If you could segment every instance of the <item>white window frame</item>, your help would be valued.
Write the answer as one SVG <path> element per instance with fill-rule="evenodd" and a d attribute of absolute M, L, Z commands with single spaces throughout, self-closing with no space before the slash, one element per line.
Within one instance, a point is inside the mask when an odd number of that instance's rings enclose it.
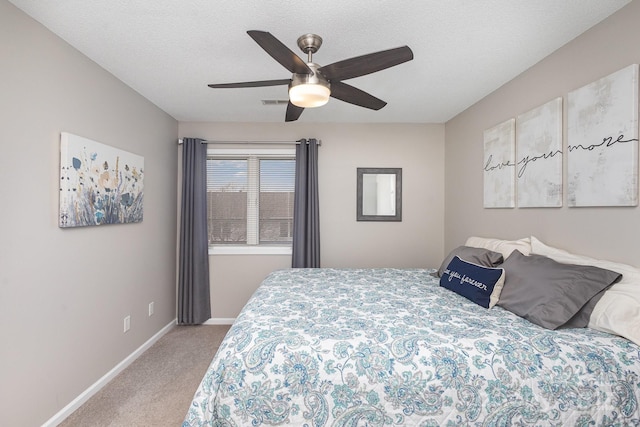
<path fill-rule="evenodd" d="M 289 148 L 207 148 L 207 157 L 213 157 L 222 159 L 226 158 L 231 159 L 255 158 L 256 164 L 258 159 L 267 159 L 271 158 L 278 159 L 295 159 L 295 147 Z M 265 244 L 249 243 L 250 237 L 248 228 L 247 233 L 247 239 L 248 243 L 243 245 L 209 245 L 208 250 L 209 255 L 292 255 L 292 247 L 290 243 L 284 244 Z M 257 203 L 258 194 L 248 195 L 248 203 Z M 257 243 L 257 234 L 253 237 Z M 257 233 L 258 228 L 256 223 L 255 229 Z M 251 167 L 251 160 L 249 160 L 249 167 Z"/>

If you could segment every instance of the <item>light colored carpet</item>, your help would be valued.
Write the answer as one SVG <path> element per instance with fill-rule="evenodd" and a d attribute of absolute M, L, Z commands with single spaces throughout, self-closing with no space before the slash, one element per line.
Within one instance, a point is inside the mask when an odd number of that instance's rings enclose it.
<path fill-rule="evenodd" d="M 230 325 L 201 325 L 199 326 L 176 326 L 166 334 L 122 372 L 59 425 L 61 427 L 92 426 L 116 427 L 181 426 L 197 387 L 227 331 Z"/>

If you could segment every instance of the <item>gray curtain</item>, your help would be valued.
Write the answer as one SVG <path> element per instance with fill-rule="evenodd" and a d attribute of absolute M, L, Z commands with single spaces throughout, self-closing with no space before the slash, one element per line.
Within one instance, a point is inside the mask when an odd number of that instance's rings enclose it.
<path fill-rule="evenodd" d="M 188 325 L 200 324 L 211 318 L 209 276 L 206 189 L 206 162 L 207 148 L 202 139 L 184 138 L 182 156 L 182 195 L 181 212 L 178 293 L 178 307 L 177 320 L 178 324 Z"/>
<path fill-rule="evenodd" d="M 318 189 L 318 144 L 316 139 L 302 140 L 296 145 L 296 168 L 293 225 L 292 262 L 292 268 L 320 268 L 320 241 L 319 218 Z"/>

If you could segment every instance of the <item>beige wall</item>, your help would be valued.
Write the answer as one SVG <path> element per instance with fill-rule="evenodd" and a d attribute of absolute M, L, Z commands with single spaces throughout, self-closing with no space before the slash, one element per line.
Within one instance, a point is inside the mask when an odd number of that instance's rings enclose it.
<path fill-rule="evenodd" d="M 443 258 L 444 143 L 444 125 L 416 124 L 334 124 L 290 123 L 204 123 L 182 122 L 178 125 L 180 137 L 197 137 L 210 140 L 294 140 L 313 137 L 323 141 L 319 153 L 319 175 L 321 246 L 321 262 L 323 267 L 437 267 Z M 290 267 L 290 256 L 241 256 L 217 255 L 211 257 L 212 309 L 214 318 L 234 318 L 265 275 L 274 269 Z M 356 222 L 356 171 L 357 167 L 399 167 L 403 169 L 403 222 Z"/>
<path fill-rule="evenodd" d="M 640 209 L 636 207 L 612 208 L 570 208 L 566 207 L 546 209 L 483 209 L 483 178 L 482 173 L 483 151 L 483 131 L 489 127 L 527 111 L 559 96 L 563 97 L 565 118 L 567 93 L 613 72 L 640 61 L 640 24 L 640 1 L 634 1 L 609 18 L 560 49 L 521 75 L 453 119 L 446 123 L 446 192 L 445 251 L 463 243 L 468 235 L 492 236 L 504 238 L 515 238 L 534 235 L 546 243 L 578 253 L 624 262 L 640 267 L 640 254 L 637 243 L 640 239 Z M 566 150 L 566 123 L 564 129 L 564 146 Z M 565 189 L 566 195 L 566 161 L 565 157 Z"/>
<path fill-rule="evenodd" d="M 175 232 L 176 180 L 175 143 L 177 136 L 177 122 L 173 119 L 4 0 L 0 0 L 0 114 L 2 154 L 0 158 L 0 337 L 0 426 L 37 426 L 48 420 L 175 318 Z M 70 132 L 145 156 L 144 218 L 143 223 L 67 229 L 57 228 L 60 131 Z M 131 331 L 123 334 L 123 317 L 131 314 Z M 147 309 L 150 301 L 155 301 L 155 315 L 148 318 Z"/>

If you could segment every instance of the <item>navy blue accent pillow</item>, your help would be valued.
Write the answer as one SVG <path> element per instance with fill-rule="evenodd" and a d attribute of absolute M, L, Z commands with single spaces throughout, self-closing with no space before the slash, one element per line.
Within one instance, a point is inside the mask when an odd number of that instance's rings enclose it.
<path fill-rule="evenodd" d="M 440 285 L 461 295 L 481 306 L 487 308 L 491 308 L 497 303 L 504 284 L 504 269 L 487 267 L 468 262 L 462 259 L 458 256 L 455 256 L 444 270 L 440 281 Z"/>

